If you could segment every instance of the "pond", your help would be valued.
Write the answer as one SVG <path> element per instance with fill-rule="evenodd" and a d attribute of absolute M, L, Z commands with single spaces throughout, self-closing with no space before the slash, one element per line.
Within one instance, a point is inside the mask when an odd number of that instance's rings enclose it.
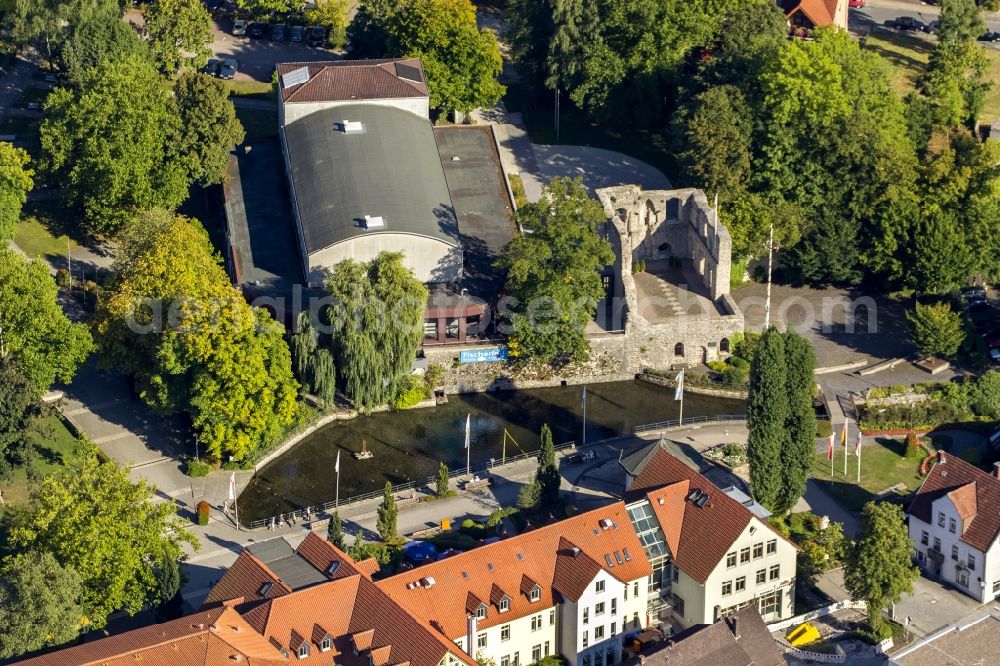
<path fill-rule="evenodd" d="M 396 484 L 435 476 L 440 461 L 453 470 L 466 467 L 464 442 L 466 417 L 471 418 L 471 464 L 474 469 L 503 458 L 533 452 L 538 449 L 538 432 L 545 422 L 552 428 L 555 444 L 582 440 L 582 386 L 573 386 L 452 395 L 447 404 L 433 408 L 373 414 L 326 425 L 261 470 L 239 497 L 240 514 L 250 521 L 334 500 L 336 479 L 334 468 L 338 449 L 341 453 L 340 500 L 381 489 L 387 481 Z M 678 418 L 679 403 L 673 401 L 673 390 L 637 381 L 588 384 L 586 440 L 591 442 L 628 433 L 637 425 Z M 689 393 L 684 396 L 684 417 L 743 414 L 744 402 Z M 365 444 L 374 458 L 358 461 L 352 456 Z"/>

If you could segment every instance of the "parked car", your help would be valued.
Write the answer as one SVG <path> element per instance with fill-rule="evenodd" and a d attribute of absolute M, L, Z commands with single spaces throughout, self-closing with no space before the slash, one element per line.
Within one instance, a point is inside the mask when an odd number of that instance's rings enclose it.
<path fill-rule="evenodd" d="M 295 25 L 290 28 L 289 35 L 289 40 L 293 42 L 302 42 L 304 38 L 305 27 L 300 25 Z"/>
<path fill-rule="evenodd" d="M 984 298 L 982 299 L 971 299 L 966 303 L 965 307 L 968 312 L 981 312 L 989 310 L 990 306 L 989 302 Z"/>
<path fill-rule="evenodd" d="M 216 59 L 209 59 L 207 63 L 201 68 L 201 72 L 214 77 L 218 76 L 220 67 L 223 65 L 222 60 Z"/>
<path fill-rule="evenodd" d="M 233 25 L 232 34 L 235 36 L 245 36 L 247 31 L 247 21 L 242 19 L 237 19 Z"/>
<path fill-rule="evenodd" d="M 219 71 L 219 78 L 226 79 L 233 79 L 238 70 L 238 60 L 234 58 L 229 58 L 224 60 Z"/>
<path fill-rule="evenodd" d="M 277 41 L 281 41 L 285 39 L 286 35 L 286 30 L 287 26 L 283 23 L 276 23 L 271 26 L 270 37 L 273 40 Z"/>
<path fill-rule="evenodd" d="M 328 32 L 326 28 L 321 26 L 315 26 L 310 29 L 307 39 L 309 45 L 313 47 L 323 47 L 327 46 L 327 36 Z"/>
<path fill-rule="evenodd" d="M 991 361 L 995 364 L 1000 364 L 1000 349 L 991 349 L 989 352 Z"/>
<path fill-rule="evenodd" d="M 1000 42 L 1000 33 L 993 31 L 988 31 L 982 35 L 978 37 L 978 41 L 993 43 Z"/>
<path fill-rule="evenodd" d="M 936 34 L 939 28 L 940 23 L 939 20 L 933 20 L 924 27 L 924 31 L 929 34 Z"/>
<path fill-rule="evenodd" d="M 962 288 L 962 295 L 965 300 L 977 300 L 986 299 L 986 293 L 985 288 L 976 286 L 971 287 Z"/>
<path fill-rule="evenodd" d="M 262 38 L 266 34 L 268 25 L 266 23 L 254 22 L 247 27 L 247 36 L 251 38 Z"/>
<path fill-rule="evenodd" d="M 896 18 L 893 22 L 893 27 L 899 30 L 906 31 L 914 31 L 923 30 L 925 26 L 924 23 L 911 16 L 904 16 Z"/>
<path fill-rule="evenodd" d="M 848 0 L 848 8 L 864 8 L 866 3 L 865 0 Z"/>

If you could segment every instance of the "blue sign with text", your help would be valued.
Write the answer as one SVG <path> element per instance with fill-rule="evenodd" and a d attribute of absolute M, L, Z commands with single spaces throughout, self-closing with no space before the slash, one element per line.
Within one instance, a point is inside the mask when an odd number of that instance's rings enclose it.
<path fill-rule="evenodd" d="M 507 347 L 503 346 L 494 348 L 463 351 L 460 352 L 459 360 L 461 364 L 487 362 L 506 361 L 508 357 Z"/>

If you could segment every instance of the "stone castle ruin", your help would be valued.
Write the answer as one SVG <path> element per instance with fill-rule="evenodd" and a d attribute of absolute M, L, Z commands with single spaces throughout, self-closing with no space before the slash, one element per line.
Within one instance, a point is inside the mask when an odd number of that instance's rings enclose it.
<path fill-rule="evenodd" d="M 605 329 L 620 331 L 616 335 L 593 336 L 594 345 L 622 355 L 623 369 L 634 373 L 648 367 L 662 368 L 692 365 L 725 357 L 729 354 L 731 334 L 743 331 L 743 315 L 730 295 L 731 237 L 701 190 L 689 189 L 644 191 L 637 185 L 626 185 L 596 190 L 608 219 L 608 238 L 614 247 L 616 259 L 608 286 L 610 308 Z"/>

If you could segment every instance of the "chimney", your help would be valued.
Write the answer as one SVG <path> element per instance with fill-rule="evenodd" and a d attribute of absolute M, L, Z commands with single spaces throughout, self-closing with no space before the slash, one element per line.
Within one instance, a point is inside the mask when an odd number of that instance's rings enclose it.
<path fill-rule="evenodd" d="M 993 470 L 993 476 L 996 478 L 1000 479 L 1000 461 L 994 463 Z"/>
<path fill-rule="evenodd" d="M 470 656 L 475 654 L 475 648 L 474 648 L 478 627 L 477 619 L 475 613 L 468 613 L 467 618 L 466 651 Z"/>
<path fill-rule="evenodd" d="M 937 463 L 940 464 L 945 464 L 946 460 L 945 459 L 944 452 L 940 450 L 938 451 L 937 452 Z"/>
<path fill-rule="evenodd" d="M 735 639 L 738 640 L 742 637 L 739 632 L 738 617 L 737 615 L 733 615 L 731 619 L 732 625 L 732 631 Z"/>

